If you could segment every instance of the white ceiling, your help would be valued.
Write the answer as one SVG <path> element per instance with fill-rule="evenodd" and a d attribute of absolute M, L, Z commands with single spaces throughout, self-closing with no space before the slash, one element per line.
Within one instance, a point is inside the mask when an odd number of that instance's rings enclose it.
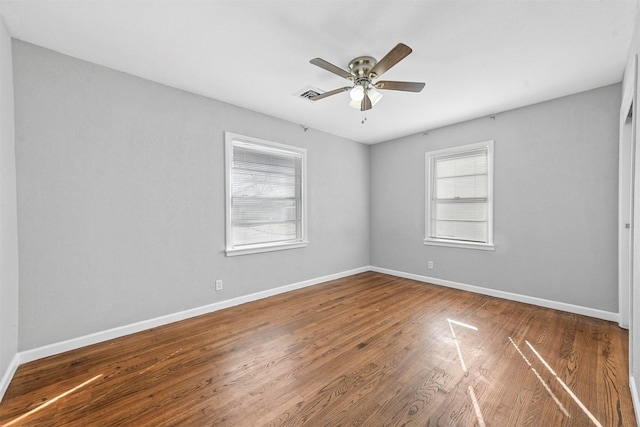
<path fill-rule="evenodd" d="M 621 81 L 639 0 L 437 1 L 269 1 L 132 1 L 77 0 L 73 1 L 0 1 L 0 13 L 12 37 L 114 69 L 364 143 L 376 143 L 590 89 Z M 347 92 L 312 103 L 294 96 L 296 92 L 310 85 L 327 91 L 348 85 L 348 81 L 308 63 L 311 58 L 320 57 L 344 69 L 353 57 L 369 55 L 379 59 L 400 41 L 412 47 L 414 52 L 385 74 L 384 80 L 426 81 L 426 87 L 420 94 L 385 90 L 383 100 L 367 113 L 367 123 L 361 124 L 361 112 L 349 107 Z"/>

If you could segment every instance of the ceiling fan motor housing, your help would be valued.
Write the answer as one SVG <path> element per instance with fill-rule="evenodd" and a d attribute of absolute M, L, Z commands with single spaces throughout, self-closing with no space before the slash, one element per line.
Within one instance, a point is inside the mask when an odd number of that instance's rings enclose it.
<path fill-rule="evenodd" d="M 375 78 L 375 76 L 370 76 L 370 70 L 377 64 L 377 60 L 375 58 L 368 56 L 362 56 L 354 59 L 349 63 L 349 69 L 356 79 L 363 78 Z"/>

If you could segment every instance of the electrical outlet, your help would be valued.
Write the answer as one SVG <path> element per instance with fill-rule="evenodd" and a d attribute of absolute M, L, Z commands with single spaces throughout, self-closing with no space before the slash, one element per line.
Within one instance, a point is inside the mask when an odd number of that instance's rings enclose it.
<path fill-rule="evenodd" d="M 223 281 L 221 279 L 217 279 L 215 283 L 215 290 L 218 291 L 222 290 L 223 288 Z"/>
<path fill-rule="evenodd" d="M 434 268 L 434 264 L 433 261 L 429 260 L 431 261 L 428 261 L 428 269 L 432 269 Z"/>

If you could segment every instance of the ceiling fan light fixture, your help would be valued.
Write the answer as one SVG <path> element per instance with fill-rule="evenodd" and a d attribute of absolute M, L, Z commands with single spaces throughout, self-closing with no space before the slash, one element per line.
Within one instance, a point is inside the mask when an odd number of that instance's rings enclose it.
<path fill-rule="evenodd" d="M 365 92 L 364 88 L 360 84 L 356 84 L 350 91 L 350 97 L 353 102 L 361 102 L 364 97 Z"/>
<path fill-rule="evenodd" d="M 371 101 L 373 107 L 374 106 L 375 106 L 379 100 L 383 97 L 383 94 L 377 90 L 373 87 L 372 87 L 368 89 L 367 93 Z"/>
<path fill-rule="evenodd" d="M 357 101 L 351 100 L 349 104 L 349 106 L 355 109 L 360 110 L 361 108 L 361 102 L 363 101 Z"/>

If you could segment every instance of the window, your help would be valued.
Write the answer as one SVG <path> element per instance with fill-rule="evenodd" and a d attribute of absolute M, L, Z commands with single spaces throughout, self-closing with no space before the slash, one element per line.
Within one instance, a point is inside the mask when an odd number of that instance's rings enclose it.
<path fill-rule="evenodd" d="M 225 132 L 227 193 L 226 204 L 226 251 L 228 256 L 301 247 L 306 246 L 305 218 L 305 176 L 306 150 L 290 146 Z"/>
<path fill-rule="evenodd" d="M 453 148 L 429 152 L 426 153 L 426 230 L 424 244 L 493 250 L 493 140 Z"/>

